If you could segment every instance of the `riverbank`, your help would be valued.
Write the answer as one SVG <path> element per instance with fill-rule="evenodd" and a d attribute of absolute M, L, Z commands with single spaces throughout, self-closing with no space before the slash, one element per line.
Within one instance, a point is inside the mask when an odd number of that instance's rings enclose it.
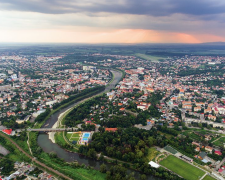
<path fill-rule="evenodd" d="M 72 110 L 82 103 L 83 103 L 91 99 L 109 91 L 113 88 L 115 87 L 115 86 L 121 79 L 124 75 L 122 71 L 118 70 L 112 70 L 112 78 L 109 82 L 104 91 L 92 96 L 92 97 L 87 98 L 80 101 L 76 103 L 71 107 L 63 112 L 59 114 L 56 121 L 52 127 L 53 128 L 61 127 L 62 125 L 63 118 Z M 50 132 L 49 135 L 49 139 L 54 143 L 56 143 L 55 138 L 56 133 L 54 132 Z"/>
<path fill-rule="evenodd" d="M 75 107 L 72 107 L 70 108 L 64 112 L 63 112 L 59 115 L 58 119 L 52 127 L 52 128 L 56 128 L 61 126 L 61 122 L 64 116 L 74 108 Z M 56 132 L 51 132 L 47 133 L 49 134 L 49 138 L 53 143 L 57 143 L 55 141 L 55 136 Z"/>
<path fill-rule="evenodd" d="M 52 142 L 49 138 L 49 135 L 45 134 L 39 134 L 38 139 L 38 146 L 40 146 L 44 152 L 48 153 L 55 153 L 55 154 L 59 159 L 63 159 L 65 161 L 70 164 L 76 162 L 77 162 L 81 165 L 82 164 L 86 166 L 87 167 L 94 167 L 92 168 L 99 171 L 101 166 L 104 162 L 89 158 L 79 154 L 78 153 L 70 152 L 61 147 L 57 144 Z M 52 115 L 50 119 L 46 122 L 47 127 L 51 127 L 59 122 L 59 119 L 61 119 L 67 114 L 61 114 L 64 112 L 69 111 L 70 108 L 76 106 L 80 104 L 80 101 L 79 103 L 75 103 L 69 107 L 67 108 L 62 109 L 58 112 Z M 115 72 L 114 81 L 108 86 L 107 87 L 103 93 L 109 91 L 114 88 L 116 84 L 120 81 L 122 76 L 122 72 L 114 71 Z M 128 169 L 128 173 L 134 173 L 137 180 L 138 179 L 139 179 L 141 174 L 138 172 L 134 170 L 130 169 Z M 115 164 L 110 164 L 114 161 L 112 160 L 107 160 L 110 162 L 106 164 L 107 169 L 111 169 L 110 168 L 115 166 Z M 147 179 L 150 180 L 154 180 L 159 179 L 148 174 Z M 95 175 L 93 175 L 93 178 L 95 178 Z M 41 157 L 44 158 L 46 157 Z"/>

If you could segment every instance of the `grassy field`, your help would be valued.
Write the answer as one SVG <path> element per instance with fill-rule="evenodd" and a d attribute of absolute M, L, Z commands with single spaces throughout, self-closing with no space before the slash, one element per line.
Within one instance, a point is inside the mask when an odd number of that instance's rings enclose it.
<path fill-rule="evenodd" d="M 225 143 L 225 137 L 221 137 L 221 138 L 214 142 L 213 144 L 216 146 L 224 145 L 222 144 Z"/>
<path fill-rule="evenodd" d="M 67 133 L 66 135 L 67 139 L 71 142 L 76 141 L 78 141 L 80 136 L 80 133 Z"/>
<path fill-rule="evenodd" d="M 63 132 L 57 132 L 55 135 L 55 140 L 57 144 L 65 149 L 67 147 L 64 147 L 68 144 L 63 137 Z M 78 141 L 79 138 L 77 137 L 80 135 L 73 133 L 75 134 L 66 134 L 65 137 L 65 139 L 66 137 L 68 141 L 69 139 L 70 137 L 70 142 L 77 141 Z M 77 144 L 73 144 L 73 147 L 75 148 L 73 148 L 66 149 L 73 152 L 77 152 L 80 145 Z M 72 143 L 70 143 L 69 144 L 72 148 Z"/>
<path fill-rule="evenodd" d="M 70 139 L 73 134 L 74 133 L 66 133 L 66 136 L 68 140 Z"/>
<path fill-rule="evenodd" d="M 67 144 L 64 139 L 63 136 L 63 132 L 57 132 L 55 135 L 55 139 L 56 143 L 63 147 L 64 146 Z"/>
<path fill-rule="evenodd" d="M 216 179 L 208 175 L 204 177 L 203 180 L 216 180 Z"/>
<path fill-rule="evenodd" d="M 96 170 L 83 168 L 75 168 L 71 166 L 71 165 L 67 163 L 63 163 L 57 159 L 51 158 L 45 153 L 42 153 L 40 156 L 40 157 L 46 165 L 48 165 L 56 170 L 57 170 L 65 174 L 69 174 L 72 179 L 83 180 L 103 180 L 106 178 L 106 174 L 104 174 Z"/>
<path fill-rule="evenodd" d="M 135 55 L 140 58 L 147 60 L 154 61 L 152 62 L 157 62 L 161 59 L 165 59 L 165 57 L 153 56 L 139 53 L 136 53 Z"/>
<path fill-rule="evenodd" d="M 147 159 L 150 161 L 158 155 L 160 153 L 155 149 L 157 148 L 151 147 L 153 148 L 149 148 L 148 152 Z"/>
<path fill-rule="evenodd" d="M 6 149 L 10 151 L 10 153 L 4 157 L 11 159 L 9 160 L 11 160 L 15 162 L 18 161 L 22 161 L 20 162 L 24 161 L 28 162 L 32 161 L 15 147 L 17 146 L 14 145 L 8 140 L 2 137 L 0 137 L 1 138 L 0 141 L 0 145 L 1 145 L 6 148 Z M 24 146 L 25 144 L 26 143 L 21 144 Z"/>
<path fill-rule="evenodd" d="M 178 174 L 184 178 L 188 180 L 197 180 L 201 178 L 205 173 L 205 172 L 191 165 L 186 162 L 175 157 L 171 155 L 165 159 L 160 162 L 160 164 L 164 166 L 174 172 Z"/>

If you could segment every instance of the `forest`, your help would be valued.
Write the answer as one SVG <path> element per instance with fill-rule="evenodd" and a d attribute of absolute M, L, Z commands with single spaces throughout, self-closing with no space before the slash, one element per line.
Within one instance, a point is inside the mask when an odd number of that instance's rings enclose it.
<path fill-rule="evenodd" d="M 101 128 L 99 133 L 94 133 L 92 138 L 92 142 L 87 146 L 80 146 L 79 152 L 91 158 L 97 159 L 97 153 L 101 153 L 100 152 L 109 157 L 112 157 L 116 159 L 131 163 L 133 164 L 135 168 L 147 174 L 151 174 L 160 177 L 165 177 L 168 179 L 175 179 L 179 178 L 171 174 L 167 171 L 160 169 L 151 168 L 148 164 L 148 161 L 146 157 L 148 153 L 148 149 L 153 146 L 156 145 L 163 147 L 171 142 L 175 143 L 174 139 L 170 140 L 163 136 L 158 133 L 156 129 L 150 130 L 152 131 L 143 130 L 131 127 L 126 129 L 118 128 L 118 131 L 114 133 L 112 132 L 105 132 L 103 127 Z M 178 146 L 186 144 L 187 140 L 179 144 L 176 142 Z M 109 173 L 113 176 L 113 171 Z M 127 164 L 128 168 L 131 165 Z"/>

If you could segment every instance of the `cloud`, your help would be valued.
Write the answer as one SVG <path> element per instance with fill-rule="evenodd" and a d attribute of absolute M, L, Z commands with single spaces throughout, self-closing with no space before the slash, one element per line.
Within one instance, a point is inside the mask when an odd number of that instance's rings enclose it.
<path fill-rule="evenodd" d="M 64 0 L 7 0 L 1 0 L 0 4 L 1 10 L 12 10 L 23 11 L 36 12 L 50 14 L 56 14 L 79 13 L 83 13 L 91 15 L 95 15 L 97 13 L 105 12 L 109 13 L 128 14 L 144 15 L 157 16 L 166 16 L 178 13 L 198 16 L 211 15 L 225 13 L 225 2 L 222 0 L 119 0 L 115 1 L 101 0 Z"/>
<path fill-rule="evenodd" d="M 132 35 L 133 39 L 130 42 L 138 41 L 138 38 L 144 40 L 147 36 L 146 40 L 152 42 L 170 42 L 177 42 L 179 39 L 179 43 L 183 37 L 183 42 L 200 42 L 215 39 L 224 39 L 225 35 L 224 29 L 225 27 L 225 2 L 222 0 L 118 0 L 114 1 L 104 0 L 29 0 L 0 0 L 0 29 L 10 36 L 2 37 L 2 39 L 8 38 L 19 39 L 13 34 L 21 35 L 25 39 L 57 41 L 62 42 L 63 34 L 67 33 L 76 37 L 77 42 L 81 36 L 83 40 L 96 42 L 98 38 L 113 41 L 110 36 L 117 40 L 129 41 L 126 37 L 126 33 Z M 35 39 L 31 36 L 37 36 L 31 31 L 36 32 L 40 31 L 44 38 Z M 65 34 L 65 41 L 71 41 Z M 56 40 L 52 39 L 54 33 Z M 58 35 L 61 39 L 56 38 Z M 10 35 L 6 32 L 11 32 Z M 70 38 L 74 41 L 76 39 Z"/>
<path fill-rule="evenodd" d="M 78 30 L 84 27 L 88 27 L 92 29 L 99 29 L 107 31 L 111 29 L 141 29 L 152 30 L 165 31 L 185 33 L 205 33 L 212 34 L 216 32 L 216 34 L 221 36 L 225 36 L 224 27 L 225 29 L 225 24 L 218 22 L 214 20 L 200 20 L 186 15 L 178 14 L 174 14 L 170 16 L 162 16 L 158 17 L 143 15 L 124 14 L 122 17 L 120 14 L 110 13 L 99 13 L 98 16 L 90 16 L 83 14 L 79 13 L 73 14 L 74 13 L 64 14 L 47 14 L 31 12 L 25 12 L 15 11 L 11 12 L 7 11 L 2 11 L 0 14 L 1 19 L 0 22 L 0 27 L 3 29 L 8 29 L 12 28 L 16 30 L 17 29 L 74 29 Z"/>

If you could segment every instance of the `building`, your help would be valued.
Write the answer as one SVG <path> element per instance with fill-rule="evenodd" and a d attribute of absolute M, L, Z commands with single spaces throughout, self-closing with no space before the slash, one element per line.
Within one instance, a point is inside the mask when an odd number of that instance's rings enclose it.
<path fill-rule="evenodd" d="M 180 158 L 192 163 L 193 161 L 193 159 L 188 157 L 184 155 L 180 156 Z"/>
<path fill-rule="evenodd" d="M 0 86 L 0 91 L 5 91 L 6 89 L 6 91 L 11 89 L 11 85 L 3 85 L 5 86 Z"/>
<path fill-rule="evenodd" d="M 6 129 L 2 130 L 2 132 L 8 135 L 14 136 L 13 135 L 16 133 L 11 129 Z"/>
<path fill-rule="evenodd" d="M 91 139 L 91 133 L 90 132 L 86 132 L 84 133 L 83 134 L 81 138 L 80 143 L 82 145 L 88 145 L 88 144 Z"/>
<path fill-rule="evenodd" d="M 152 161 L 150 161 L 149 164 L 151 167 L 158 168 L 160 167 L 160 165 Z"/>
<path fill-rule="evenodd" d="M 212 153 L 213 148 L 209 146 L 206 146 L 205 149 L 207 151 L 211 153 Z"/>
<path fill-rule="evenodd" d="M 215 151 L 214 153 L 220 156 L 223 154 L 219 151 Z"/>
<path fill-rule="evenodd" d="M 105 131 L 112 132 L 118 131 L 117 130 L 117 128 L 105 128 Z"/>
<path fill-rule="evenodd" d="M 42 109 L 38 111 L 33 113 L 33 117 L 36 117 L 42 113 L 43 113 L 47 110 L 44 109 Z"/>
<path fill-rule="evenodd" d="M 31 116 L 32 115 L 27 115 L 24 119 L 20 120 L 17 120 L 15 121 L 19 124 L 24 123 L 24 122 L 29 120 Z"/>

